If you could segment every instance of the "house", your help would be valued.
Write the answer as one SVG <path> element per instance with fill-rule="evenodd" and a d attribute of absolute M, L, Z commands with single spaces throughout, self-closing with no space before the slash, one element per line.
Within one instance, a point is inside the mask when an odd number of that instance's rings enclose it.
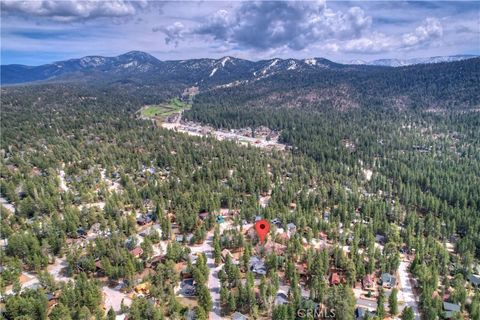
<path fill-rule="evenodd" d="M 460 311 L 460 306 L 457 304 L 455 304 L 447 302 L 443 302 L 443 309 L 444 311 L 443 316 L 445 319 L 449 319 L 453 317 L 455 313 L 461 312 Z"/>
<path fill-rule="evenodd" d="M 143 253 L 143 249 L 140 247 L 135 247 L 134 249 L 130 250 L 130 252 L 135 258 L 139 258 Z"/>
<path fill-rule="evenodd" d="M 383 287 L 388 288 L 394 288 L 396 285 L 396 277 L 388 273 L 383 273 L 381 276 L 380 281 Z"/>
<path fill-rule="evenodd" d="M 195 281 L 192 278 L 188 279 L 183 279 L 180 285 L 181 289 L 181 293 L 185 296 L 186 296 L 190 297 L 195 295 L 196 293 L 194 282 Z"/>
<path fill-rule="evenodd" d="M 288 304 L 288 298 L 286 294 L 282 292 L 279 292 L 276 297 L 275 300 L 275 305 L 279 305 Z"/>
<path fill-rule="evenodd" d="M 77 231 L 77 236 L 80 237 L 85 237 L 87 235 L 87 231 L 84 231 L 86 230 L 82 228 L 78 228 Z"/>
<path fill-rule="evenodd" d="M 54 307 L 57 303 L 57 293 L 53 292 L 55 293 L 48 293 L 46 294 L 48 301 L 48 308 L 50 309 Z"/>
<path fill-rule="evenodd" d="M 259 258 L 255 256 L 252 256 L 250 259 L 249 263 L 249 267 L 251 271 L 259 275 L 265 275 L 267 274 L 267 270 L 265 265 L 263 261 Z"/>
<path fill-rule="evenodd" d="M 103 265 L 102 264 L 100 260 L 98 260 L 95 262 L 96 272 L 101 273 L 105 272 L 104 271 Z"/>
<path fill-rule="evenodd" d="M 146 295 L 149 294 L 151 285 L 149 282 L 143 282 L 145 283 L 138 284 L 138 285 L 134 287 L 134 291 L 138 294 L 142 294 Z"/>
<path fill-rule="evenodd" d="M 295 224 L 291 223 L 288 223 L 287 225 L 287 229 L 290 234 L 294 233 L 295 231 L 296 233 L 296 228 L 297 228 Z"/>
<path fill-rule="evenodd" d="M 371 275 L 366 275 L 362 280 L 362 285 L 363 289 L 367 289 L 372 288 L 373 284 L 373 279 Z"/>
<path fill-rule="evenodd" d="M 480 288 L 480 275 L 473 274 L 473 275 L 468 276 L 468 281 L 476 288 Z"/>
<path fill-rule="evenodd" d="M 137 224 L 141 226 L 146 225 L 152 222 L 153 221 L 152 216 L 151 214 L 146 214 L 148 215 L 138 217 L 136 221 L 137 221 Z"/>
<path fill-rule="evenodd" d="M 376 242 L 381 244 L 386 242 L 386 240 L 385 236 L 378 234 L 376 234 L 375 238 Z"/>
<path fill-rule="evenodd" d="M 147 262 L 147 267 L 150 267 L 155 269 L 158 264 L 165 261 L 165 256 L 161 255 L 157 255 L 157 256 L 152 257 L 148 263 Z"/>
<path fill-rule="evenodd" d="M 234 320 L 248 320 L 248 317 L 242 314 L 243 313 L 236 312 L 234 314 L 233 312 L 231 319 Z"/>
<path fill-rule="evenodd" d="M 330 281 L 330 285 L 336 285 L 340 284 L 340 278 L 338 274 L 339 273 L 334 272 L 331 274 Z"/>
<path fill-rule="evenodd" d="M 271 220 L 271 223 L 277 227 L 277 228 L 282 226 L 280 225 L 282 224 L 280 220 L 281 219 L 275 218 Z"/>

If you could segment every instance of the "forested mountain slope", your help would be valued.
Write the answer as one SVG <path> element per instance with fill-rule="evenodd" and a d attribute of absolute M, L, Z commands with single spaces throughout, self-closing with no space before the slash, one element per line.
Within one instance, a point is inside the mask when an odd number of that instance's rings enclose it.
<path fill-rule="evenodd" d="M 1 76 L 2 84 L 15 84 L 29 82 L 80 82 L 96 86 L 115 87 L 119 85 L 139 88 L 144 85 L 155 86 L 176 86 L 179 91 L 194 86 L 203 94 L 198 97 L 198 103 L 204 105 L 216 103 L 219 98 L 222 105 L 271 106 L 285 106 L 289 107 L 308 106 L 332 107 L 342 110 L 361 107 L 412 108 L 433 109 L 444 108 L 470 108 L 478 107 L 480 102 L 480 57 L 461 61 L 427 64 L 422 64 L 398 68 L 362 65 L 343 65 L 320 58 L 299 60 L 295 59 L 273 59 L 254 62 L 230 57 L 218 59 L 198 59 L 175 61 L 161 61 L 150 55 L 142 52 L 130 52 L 116 57 L 108 57 L 92 56 L 35 67 L 16 65 L 1 66 Z"/>

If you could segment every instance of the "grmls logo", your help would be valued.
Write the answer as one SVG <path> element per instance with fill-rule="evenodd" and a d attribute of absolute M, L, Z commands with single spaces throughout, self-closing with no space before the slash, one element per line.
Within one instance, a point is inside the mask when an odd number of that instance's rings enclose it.
<path fill-rule="evenodd" d="M 301 308 L 297 310 L 297 316 L 302 319 L 304 318 L 317 319 L 335 319 L 336 315 L 336 310 L 332 308 L 332 309 L 329 310 L 325 309 L 314 308 L 316 309 L 305 309 Z"/>

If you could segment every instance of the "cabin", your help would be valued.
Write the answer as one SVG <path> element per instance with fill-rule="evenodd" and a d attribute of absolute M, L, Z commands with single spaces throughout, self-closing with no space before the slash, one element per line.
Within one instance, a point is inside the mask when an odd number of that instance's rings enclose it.
<path fill-rule="evenodd" d="M 480 288 L 480 275 L 473 274 L 473 275 L 468 276 L 468 280 L 472 285 L 472 286 L 476 288 Z"/>
<path fill-rule="evenodd" d="M 457 313 L 461 312 L 460 307 L 458 304 L 455 304 L 447 302 L 443 302 L 443 309 L 444 311 L 443 316 L 445 319 L 449 319 L 451 318 Z"/>
<path fill-rule="evenodd" d="M 87 236 L 87 232 L 86 230 L 82 228 L 78 228 L 76 232 L 78 237 L 83 237 L 83 238 Z"/>
<path fill-rule="evenodd" d="M 134 287 L 134 291 L 138 294 L 148 295 L 150 291 L 151 284 L 149 282 L 145 282 L 145 283 L 138 284 L 138 285 Z"/>
<path fill-rule="evenodd" d="M 158 264 L 165 261 L 165 256 L 161 255 L 157 255 L 157 256 L 152 257 L 148 263 L 147 263 L 146 267 L 154 268 L 155 269 Z"/>
<path fill-rule="evenodd" d="M 181 290 L 180 290 L 183 295 L 188 297 L 195 296 L 196 292 L 193 278 L 183 279 L 180 285 Z"/>
<path fill-rule="evenodd" d="M 265 275 L 267 274 L 267 270 L 265 265 L 263 261 L 259 258 L 255 256 L 252 256 L 250 259 L 249 263 L 249 267 L 251 271 L 259 275 Z"/>
<path fill-rule="evenodd" d="M 138 217 L 136 220 L 138 225 L 142 226 L 147 225 L 153 222 L 152 215 L 150 214 L 146 214 L 148 215 Z"/>
<path fill-rule="evenodd" d="M 130 250 L 130 252 L 135 258 L 139 258 L 143 253 L 143 249 L 140 247 L 135 247 L 134 249 Z"/>
<path fill-rule="evenodd" d="M 271 220 L 271 223 L 277 227 L 277 228 L 281 227 L 281 223 L 282 224 L 280 220 L 281 219 L 275 218 Z"/>
<path fill-rule="evenodd" d="M 381 284 L 384 288 L 394 288 L 396 285 L 396 277 L 388 273 L 383 273 L 381 276 L 380 280 Z"/>
<path fill-rule="evenodd" d="M 282 292 L 279 292 L 276 297 L 275 300 L 275 305 L 279 305 L 288 304 L 288 298 L 286 294 Z"/>
<path fill-rule="evenodd" d="M 288 233 L 291 235 L 295 233 L 297 229 L 296 225 L 293 223 L 288 223 L 287 226 Z"/>
<path fill-rule="evenodd" d="M 97 260 L 95 263 L 96 272 L 100 275 L 103 275 L 104 273 L 104 268 L 100 260 Z"/>
<path fill-rule="evenodd" d="M 385 244 L 386 240 L 385 236 L 378 234 L 376 234 L 375 237 L 376 242 L 380 244 Z"/>

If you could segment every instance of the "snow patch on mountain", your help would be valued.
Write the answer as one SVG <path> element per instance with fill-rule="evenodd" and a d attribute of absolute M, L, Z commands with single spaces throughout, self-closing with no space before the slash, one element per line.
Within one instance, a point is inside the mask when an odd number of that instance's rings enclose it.
<path fill-rule="evenodd" d="M 217 72 L 218 68 L 214 68 L 210 74 L 209 77 L 211 77 Z"/>
<path fill-rule="evenodd" d="M 230 61 L 232 63 L 234 62 L 232 62 L 230 57 L 224 57 L 221 61 L 222 67 L 225 67 L 225 64 Z"/>
<path fill-rule="evenodd" d="M 297 63 L 294 61 L 290 61 L 287 70 L 293 70 L 297 69 Z"/>

